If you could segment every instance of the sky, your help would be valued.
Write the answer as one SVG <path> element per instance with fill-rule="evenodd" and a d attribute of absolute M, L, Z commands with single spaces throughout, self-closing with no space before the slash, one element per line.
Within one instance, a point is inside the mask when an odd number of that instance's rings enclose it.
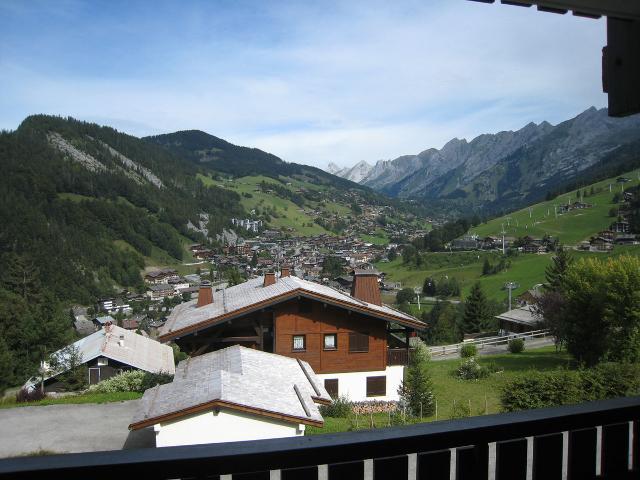
<path fill-rule="evenodd" d="M 530 122 L 561 122 L 592 106 L 607 106 L 601 83 L 601 48 L 606 42 L 606 21 L 539 12 L 531 8 L 457 0 L 337 1 L 156 1 L 0 0 L 0 129 L 14 130 L 27 115 L 42 113 L 69 116 L 108 125 L 138 137 L 196 128 L 240 145 L 262 148 L 288 161 L 324 167 L 330 162 L 346 167 L 362 160 L 372 162 L 441 147 L 453 137 L 472 139 L 479 134 L 518 129 Z"/>

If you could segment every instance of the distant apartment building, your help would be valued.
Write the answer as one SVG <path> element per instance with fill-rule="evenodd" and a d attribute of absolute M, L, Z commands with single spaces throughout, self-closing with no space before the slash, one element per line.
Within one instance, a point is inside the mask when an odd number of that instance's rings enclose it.
<path fill-rule="evenodd" d="M 236 218 L 232 218 L 231 221 L 232 225 L 242 228 L 248 231 L 256 232 L 256 234 L 263 225 L 263 220 L 240 219 Z"/>

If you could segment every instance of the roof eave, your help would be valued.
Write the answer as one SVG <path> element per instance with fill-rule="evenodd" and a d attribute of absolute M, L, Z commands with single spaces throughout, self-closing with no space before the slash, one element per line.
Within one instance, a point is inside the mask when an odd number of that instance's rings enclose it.
<path fill-rule="evenodd" d="M 254 414 L 255 415 L 285 421 L 290 423 L 321 427 L 324 425 L 324 421 L 290 415 L 240 404 L 217 399 L 212 401 L 208 402 L 165 414 L 149 418 L 129 425 L 129 430 L 137 430 L 151 426 L 160 423 L 216 408 L 226 408 L 237 411 Z"/>
<path fill-rule="evenodd" d="M 426 329 L 426 324 L 417 319 L 411 320 L 393 315 L 386 314 L 364 306 L 360 306 L 341 301 L 327 296 L 299 288 L 296 289 L 240 309 L 173 331 L 160 335 L 158 339 L 163 342 L 178 338 L 184 335 L 220 324 L 238 317 L 293 298 L 300 296 L 317 300 L 329 304 L 345 308 L 372 316 L 385 321 L 395 322 L 420 330 Z"/>

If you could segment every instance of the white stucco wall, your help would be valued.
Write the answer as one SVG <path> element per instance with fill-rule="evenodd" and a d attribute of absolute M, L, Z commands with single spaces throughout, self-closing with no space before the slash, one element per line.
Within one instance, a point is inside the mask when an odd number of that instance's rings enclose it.
<path fill-rule="evenodd" d="M 356 372 L 329 374 L 317 374 L 323 383 L 325 379 L 338 379 L 338 395 L 347 397 L 352 401 L 369 401 L 374 400 L 395 401 L 399 400 L 398 389 L 403 379 L 404 366 L 388 366 L 386 370 L 380 371 Z M 386 376 L 386 396 L 367 397 L 366 392 L 366 378 L 376 376 Z"/>
<path fill-rule="evenodd" d="M 157 447 L 254 440 L 304 435 L 304 424 L 295 424 L 223 408 L 217 414 L 211 411 L 180 418 L 154 426 Z"/>

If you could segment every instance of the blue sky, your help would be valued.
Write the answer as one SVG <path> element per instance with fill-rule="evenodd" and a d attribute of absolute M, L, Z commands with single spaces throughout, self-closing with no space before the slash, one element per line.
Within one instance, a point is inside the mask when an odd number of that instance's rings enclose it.
<path fill-rule="evenodd" d="M 324 167 L 330 160 L 340 165 L 391 158 L 440 146 L 453 137 L 470 139 L 482 133 L 519 129 L 530 121 L 558 123 L 592 106 L 607 106 L 601 85 L 601 48 L 606 42 L 605 21 L 538 12 L 534 9 L 457 0 L 308 2 L 248 1 L 139 2 L 58 0 L 44 1 L 0 0 L 0 129 L 15 129 L 26 116 L 37 113 L 58 114 L 106 124 L 137 136 L 197 128 L 235 143 L 262 148 L 287 160 Z"/>

